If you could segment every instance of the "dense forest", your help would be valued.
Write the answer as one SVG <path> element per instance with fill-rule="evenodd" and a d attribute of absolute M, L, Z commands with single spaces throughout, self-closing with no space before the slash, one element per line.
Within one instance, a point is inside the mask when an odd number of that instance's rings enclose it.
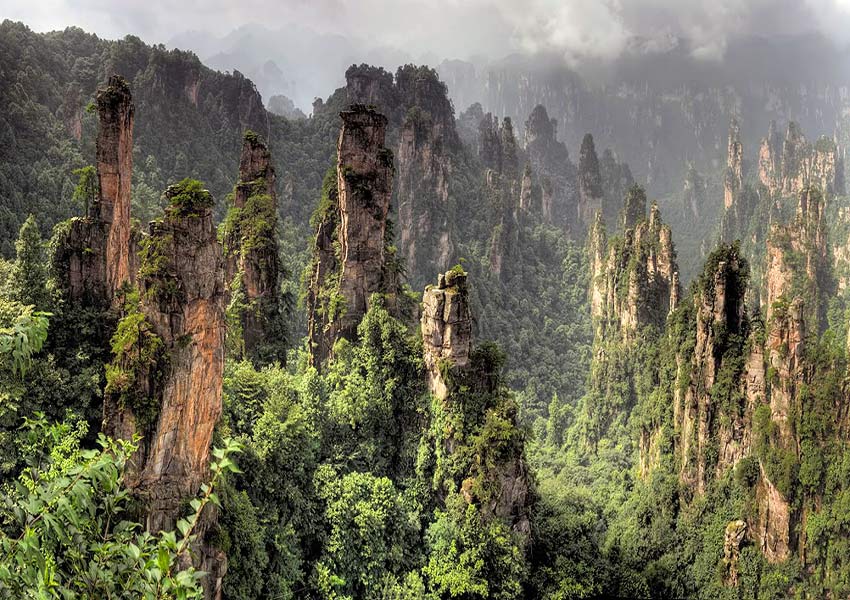
<path fill-rule="evenodd" d="M 253 83 L 239 73 L 213 72 L 192 53 L 147 45 L 136 37 L 109 42 L 75 28 L 43 34 L 6 20 L 0 26 L 0 479 L 0 591 L 9 598 L 419 599 L 536 598 L 838 598 L 850 595 L 850 467 L 847 375 L 850 202 L 845 191 L 843 149 L 829 136 L 808 141 L 797 123 L 771 124 L 759 148 L 745 147 L 734 117 L 717 164 L 682 163 L 682 193 L 653 199 L 613 148 L 597 148 L 590 132 L 569 149 L 542 103 L 523 116 L 492 115 L 477 102 L 456 112 L 446 86 L 429 66 L 403 65 L 393 73 L 364 64 L 349 67 L 345 86 L 314 102 L 311 116 L 290 119 L 267 111 Z"/>

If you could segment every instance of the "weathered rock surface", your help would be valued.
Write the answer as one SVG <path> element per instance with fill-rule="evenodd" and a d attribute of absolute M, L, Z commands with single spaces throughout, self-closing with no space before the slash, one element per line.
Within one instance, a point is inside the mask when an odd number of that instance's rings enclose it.
<path fill-rule="evenodd" d="M 596 213 L 602 210 L 603 197 L 602 182 L 599 165 L 599 161 L 596 153 L 592 135 L 586 134 L 583 139 L 580 151 L 578 169 L 578 185 L 579 195 L 577 211 L 578 223 L 585 232 L 594 222 Z"/>
<path fill-rule="evenodd" d="M 549 117 L 545 107 L 537 104 L 530 114 L 525 124 L 525 149 L 530 167 L 540 185 L 542 193 L 541 205 L 538 210 L 544 222 L 566 227 L 575 226 L 575 216 L 577 212 L 577 175 L 576 166 L 571 162 L 566 145 L 557 140 L 557 122 Z"/>
<path fill-rule="evenodd" d="M 424 291 L 421 324 L 425 363 L 429 389 L 441 405 L 441 410 L 459 416 L 465 436 L 458 438 L 453 426 L 446 427 L 437 441 L 439 453 L 455 454 L 458 444 L 468 444 L 470 437 L 482 428 L 490 414 L 495 412 L 508 421 L 514 435 L 519 435 L 516 405 L 503 391 L 495 365 L 474 364 L 471 340 L 472 326 L 466 273 L 456 267 L 439 277 L 437 286 L 429 285 Z M 465 502 L 479 505 L 484 520 L 499 518 L 522 536 L 523 546 L 528 542 L 531 532 L 529 516 L 533 495 L 529 469 L 525 459 L 523 443 L 497 447 L 505 441 L 493 439 L 490 446 L 479 452 L 494 452 L 486 459 L 479 455 L 472 460 L 457 459 L 462 462 L 455 481 Z M 469 398 L 477 398 L 475 413 L 465 404 Z"/>
<path fill-rule="evenodd" d="M 285 356 L 278 338 L 284 333 L 279 330 L 280 310 L 280 263 L 277 230 L 277 200 L 275 188 L 276 177 L 269 150 L 264 141 L 250 130 L 244 136 L 240 165 L 239 179 L 234 190 L 232 203 L 224 227 L 223 235 L 225 250 L 225 276 L 230 290 L 240 295 L 237 317 L 241 326 L 241 344 L 229 343 L 230 348 L 238 348 L 237 358 L 247 357 L 259 365 L 275 360 L 284 362 Z M 232 335 L 239 335 L 239 331 L 233 331 Z"/>
<path fill-rule="evenodd" d="M 684 364 L 683 356 L 676 359 L 680 367 L 688 370 L 688 387 L 682 392 L 678 387 L 674 393 L 674 422 L 677 432 L 677 450 L 680 480 L 696 495 L 702 495 L 715 476 L 721 476 L 749 452 L 751 441 L 751 413 L 733 403 L 745 386 L 744 362 L 736 359 L 745 353 L 749 327 L 745 304 L 748 276 L 748 264 L 739 254 L 737 246 L 720 247 L 710 257 L 705 271 L 699 280 L 694 297 L 696 337 L 690 364 Z M 717 456 L 712 456 L 711 448 L 717 439 Z M 714 385 L 722 378 L 724 387 Z"/>
<path fill-rule="evenodd" d="M 392 191 L 393 173 L 393 155 L 384 145 L 387 118 L 371 110 L 358 105 L 341 114 L 343 124 L 338 143 L 338 164 L 337 171 L 340 213 L 340 229 L 339 234 L 341 265 L 339 289 L 346 310 L 339 320 L 339 333 L 347 337 L 353 337 L 360 320 L 368 308 L 368 299 L 371 294 L 382 290 L 386 223 Z"/>
<path fill-rule="evenodd" d="M 724 555 L 723 559 L 724 571 L 724 583 L 729 586 L 737 586 L 739 572 L 738 565 L 741 548 L 746 539 L 748 527 L 745 521 L 738 519 L 728 523 L 725 529 L 724 536 Z"/>
<path fill-rule="evenodd" d="M 650 325 L 662 327 L 668 315 L 677 305 L 680 293 L 678 272 L 670 227 L 662 223 L 658 206 L 653 205 L 647 220 L 645 194 L 641 188 L 635 186 L 628 192 L 621 218 L 621 237 L 608 240 L 600 221 L 593 227 L 589 244 L 592 273 L 591 300 L 592 315 L 597 326 L 597 333 L 602 336 L 612 327 L 625 339 L 632 338 L 639 328 Z"/>
<path fill-rule="evenodd" d="M 628 164 L 619 162 L 615 153 L 607 147 L 603 152 L 599 165 L 603 195 L 602 212 L 605 223 L 613 224 L 617 222 L 618 215 L 627 192 L 635 183 Z"/>
<path fill-rule="evenodd" d="M 375 107 L 387 120 L 384 146 L 394 149 L 397 172 L 395 190 L 398 206 L 399 248 L 412 280 L 423 280 L 423 274 L 447 268 L 455 256 L 455 227 L 450 217 L 457 208 L 453 195 L 455 163 L 462 152 L 453 109 L 446 87 L 434 70 L 424 66 L 406 65 L 397 70 L 394 77 L 383 69 L 361 65 L 352 67 L 346 72 L 348 102 Z"/>
<path fill-rule="evenodd" d="M 454 253 L 454 244 L 451 239 L 451 229 L 448 217 L 450 206 L 450 185 L 453 166 L 443 128 L 436 125 L 430 113 L 418 108 L 409 112 L 403 124 L 400 136 L 398 155 L 398 187 L 400 242 L 407 264 L 416 265 L 417 269 L 445 268 Z"/>
<path fill-rule="evenodd" d="M 224 284 L 222 251 L 217 239 L 208 192 L 190 198 L 176 185 L 165 193 L 173 201 L 162 220 L 151 223 L 150 236 L 145 241 L 138 283 L 141 297 L 140 309 L 153 334 L 162 342 L 160 359 L 135 375 L 135 381 L 142 387 L 140 396 L 153 404 L 156 418 L 143 424 L 124 398 L 107 395 L 104 408 L 104 431 L 127 438 L 131 424 L 143 438 L 127 480 L 130 488 L 145 502 L 148 529 L 156 531 L 173 527 L 183 501 L 195 495 L 206 478 L 213 430 L 221 412 L 224 353 Z"/>
<path fill-rule="evenodd" d="M 128 83 L 121 76 L 113 75 L 106 86 L 98 91 L 96 101 L 99 120 L 99 128 L 96 142 L 97 170 L 99 193 L 88 214 L 71 220 L 64 235 L 57 245 L 57 253 L 54 260 L 70 299 L 99 307 L 111 306 L 117 292 L 125 282 L 131 281 L 135 275 L 133 267 L 134 252 L 131 248 L 131 227 L 130 218 L 134 107 Z"/>
<path fill-rule="evenodd" d="M 733 205 L 736 198 L 743 186 L 743 148 L 740 139 L 740 127 L 737 120 L 733 119 L 730 124 L 727 147 L 727 166 L 724 178 L 724 206 L 728 211 Z"/>
<path fill-rule="evenodd" d="M 398 282 L 387 272 L 386 253 L 387 216 L 391 200 L 394 168 L 392 152 L 384 146 L 387 120 L 383 115 L 362 105 L 354 105 L 340 115 L 343 122 L 337 146 L 338 158 L 334 196 L 336 205 L 331 212 L 334 217 L 318 225 L 312 282 L 308 297 L 308 309 L 310 314 L 311 362 L 318 367 L 330 355 L 334 344 L 338 338 L 354 339 L 359 322 L 368 309 L 371 294 L 388 292 Z M 332 247 L 338 243 L 338 252 Z"/>
<path fill-rule="evenodd" d="M 439 280 L 437 286 L 428 286 L 423 295 L 423 308 L 421 322 L 425 363 L 427 371 L 429 389 L 439 400 L 445 400 L 449 392 L 447 383 L 443 377 L 442 367 L 465 369 L 468 365 L 471 345 L 472 325 L 467 285 L 467 274 L 459 270 L 453 270 L 439 276 Z"/>
<path fill-rule="evenodd" d="M 782 148 L 782 139 L 776 128 L 776 122 L 771 120 L 767 137 L 763 138 L 759 149 L 758 166 L 758 174 L 759 180 L 768 190 L 771 194 L 775 194 L 781 187 L 782 183 L 782 160 L 781 156 Z"/>

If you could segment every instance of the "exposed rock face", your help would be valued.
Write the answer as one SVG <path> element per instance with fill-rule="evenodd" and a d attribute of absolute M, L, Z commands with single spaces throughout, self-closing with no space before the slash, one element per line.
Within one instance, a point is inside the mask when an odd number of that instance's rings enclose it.
<path fill-rule="evenodd" d="M 662 327 L 669 313 L 676 308 L 679 298 L 679 279 L 670 227 L 662 223 L 657 206 L 653 205 L 647 220 L 645 192 L 635 185 L 627 195 L 622 216 L 621 239 L 607 240 L 599 219 L 591 231 L 590 254 L 592 273 L 591 301 L 592 315 L 597 325 L 597 335 L 601 336 L 612 327 L 625 339 L 631 339 L 639 328 L 650 325 Z"/>
<path fill-rule="evenodd" d="M 392 74 L 381 68 L 362 64 L 358 66 L 353 65 L 345 72 L 348 103 L 355 104 L 372 105 L 380 108 L 385 111 L 395 106 L 397 102 L 397 97 Z"/>
<path fill-rule="evenodd" d="M 767 308 L 768 321 L 772 318 L 775 304 L 780 298 L 793 299 L 793 294 L 805 293 L 809 322 L 817 329 L 820 299 L 820 287 L 817 283 L 825 283 L 827 263 L 826 236 L 823 221 L 823 197 L 817 189 L 808 188 L 799 194 L 795 220 L 790 226 L 774 224 L 767 242 L 767 264 L 765 276 L 765 294 L 764 303 Z M 799 269 L 801 259 L 803 268 Z"/>
<path fill-rule="evenodd" d="M 738 565 L 741 547 L 745 541 L 748 527 L 745 521 L 739 519 L 729 522 L 725 528 L 724 537 L 724 556 L 723 560 L 724 568 L 724 583 L 729 586 L 737 586 L 738 582 Z"/>
<path fill-rule="evenodd" d="M 603 197 L 602 182 L 599 166 L 599 162 L 595 149 L 592 136 L 587 133 L 583 139 L 580 151 L 578 170 L 578 182 L 579 198 L 577 212 L 578 222 L 585 230 L 593 224 L 596 212 L 601 210 Z"/>
<path fill-rule="evenodd" d="M 498 187 L 490 190 L 498 200 L 497 208 L 501 213 L 500 219 L 494 230 L 490 240 L 489 256 L 490 260 L 490 272 L 501 280 L 509 268 L 516 262 L 519 251 L 519 227 L 517 217 L 518 207 L 514 193 L 515 186 L 510 182 L 500 182 L 503 187 Z"/>
<path fill-rule="evenodd" d="M 407 264 L 416 266 L 417 270 L 445 268 L 454 253 L 454 245 L 451 239 L 448 219 L 452 163 L 448 154 L 449 146 L 444 138 L 444 128 L 436 125 L 430 113 L 417 108 L 410 111 L 406 117 L 401 131 L 398 154 L 398 185 L 400 241 Z M 431 241 L 439 237 L 438 245 Z"/>
<path fill-rule="evenodd" d="M 557 121 L 550 119 L 543 105 L 536 105 L 525 124 L 525 149 L 531 169 L 537 176 L 543 192 L 543 199 L 540 211 L 544 222 L 567 226 L 574 225 L 574 216 L 577 212 L 576 197 L 576 168 L 571 162 L 566 146 L 557 140 Z"/>
<path fill-rule="evenodd" d="M 479 125 L 479 135 L 478 154 L 486 168 L 509 179 L 517 179 L 519 166 L 518 149 L 511 119 L 506 116 L 501 123 L 490 113 L 486 113 Z"/>
<path fill-rule="evenodd" d="M 793 121 L 788 124 L 786 135 L 782 146 L 780 186 L 781 193 L 788 195 L 797 195 L 810 185 L 818 187 L 824 194 L 841 193 L 842 178 L 837 176 L 839 157 L 835 144 L 830 138 L 822 137 L 813 145 L 808 143 L 799 126 Z M 838 178 L 839 185 L 835 186 Z"/>
<path fill-rule="evenodd" d="M 458 446 L 481 430 L 490 414 L 496 412 L 509 422 L 514 435 L 518 435 L 516 404 L 504 392 L 499 381 L 498 366 L 475 356 L 471 344 L 472 320 L 470 312 L 466 273 L 457 267 L 439 276 L 437 286 L 429 285 L 424 292 L 421 327 L 429 389 L 438 401 L 442 410 L 460 417 L 459 425 L 464 431 L 455 431 L 453 427 L 447 427 L 438 441 L 437 454 L 454 454 Z M 494 439 L 489 450 L 494 453 L 488 458 L 478 457 L 472 461 L 458 459 L 459 468 L 454 475 L 462 496 L 468 503 L 478 505 L 485 520 L 497 518 L 505 522 L 527 542 L 531 531 L 529 516 L 533 497 L 529 469 L 525 459 L 523 442 L 509 444 L 503 448 L 498 447 L 502 442 Z M 477 398 L 475 409 L 465 405 L 471 397 Z"/>
<path fill-rule="evenodd" d="M 724 205 L 727 211 L 733 206 L 735 200 L 743 186 L 743 148 L 740 139 L 740 128 L 737 121 L 733 119 L 730 124 L 727 147 L 727 167 L 724 178 Z"/>
<path fill-rule="evenodd" d="M 519 207 L 521 211 L 527 212 L 532 210 L 533 193 L 532 190 L 532 174 L 530 166 L 527 164 L 523 171 L 523 175 L 521 181 Z"/>
<path fill-rule="evenodd" d="M 768 324 L 765 357 L 774 376 L 767 383 L 770 404 L 769 431 L 761 433 L 767 451 L 799 462 L 800 446 L 791 417 L 803 409 L 803 388 L 810 376 L 805 353 L 805 339 L 808 331 L 817 333 L 821 328 L 823 287 L 828 284 L 825 232 L 823 226 L 823 199 L 818 189 L 806 188 L 799 196 L 797 214 L 793 223 L 786 226 L 773 224 L 767 244 L 767 264 L 765 275 Z M 763 553 L 772 562 L 783 561 L 792 554 L 797 538 L 796 528 L 801 516 L 765 462 L 760 460 L 761 475 L 756 492 L 758 512 L 752 527 L 754 536 Z"/>
<path fill-rule="evenodd" d="M 788 194 L 795 194 L 801 190 L 807 179 L 808 156 L 810 152 L 806 139 L 797 123 L 789 122 L 782 148 L 782 158 L 781 191 Z"/>
<path fill-rule="evenodd" d="M 453 270 L 440 275 L 437 286 L 427 286 L 423 296 L 423 308 L 421 322 L 425 362 L 428 378 L 429 389 L 439 400 L 446 400 L 449 390 L 440 368 L 440 364 L 463 369 L 468 366 L 471 343 L 472 325 L 467 286 L 467 274 L 459 270 Z"/>
<path fill-rule="evenodd" d="M 275 189 L 275 173 L 267 146 L 257 135 L 249 131 L 244 136 L 240 165 L 239 179 L 233 194 L 233 200 L 224 225 L 223 235 L 226 253 L 225 276 L 231 291 L 239 295 L 237 310 L 241 333 L 232 330 L 232 335 L 241 337 L 241 344 L 230 343 L 230 347 L 238 347 L 237 358 L 247 357 L 259 365 L 274 360 L 285 361 L 285 355 L 277 339 L 283 332 L 279 331 L 280 309 L 279 275 L 281 271 L 277 238 L 277 201 Z"/>
<path fill-rule="evenodd" d="M 695 168 L 693 164 L 689 164 L 684 183 L 683 194 L 682 216 L 686 221 L 691 220 L 695 222 L 701 222 L 706 213 L 707 196 L 705 182 L 703 178 Z"/>
<path fill-rule="evenodd" d="M 677 359 L 678 367 L 689 370 L 688 385 L 683 394 L 679 388 L 675 389 L 674 420 L 677 433 L 680 480 L 695 494 L 702 495 L 715 475 L 721 476 L 748 452 L 751 444 L 751 425 L 752 407 L 747 411 L 733 404 L 745 384 L 743 374 L 744 362 L 738 359 L 745 353 L 749 325 L 745 310 L 745 299 L 748 277 L 748 264 L 739 254 L 738 246 L 717 249 L 709 258 L 704 272 L 698 281 L 694 297 L 696 338 L 689 366 L 682 356 Z M 717 456 L 710 455 L 709 447 L 717 440 Z"/>
<path fill-rule="evenodd" d="M 339 320 L 339 333 L 344 336 L 353 336 L 357 325 L 367 309 L 368 299 L 371 294 L 382 290 L 386 223 L 392 191 L 393 171 L 393 155 L 384 145 L 386 118 L 376 112 L 360 106 L 355 106 L 341 114 L 343 124 L 338 143 L 338 164 L 337 171 L 340 213 L 340 245 L 341 267 L 339 290 L 346 310 Z"/>
<path fill-rule="evenodd" d="M 134 108 L 128 83 L 121 76 L 111 76 L 107 86 L 98 90 L 96 102 L 99 118 L 99 128 L 96 146 L 99 193 L 87 216 L 72 219 L 64 238 L 58 245 L 58 253 L 54 260 L 58 270 L 64 274 L 69 298 L 90 305 L 108 308 L 123 283 L 133 279 L 130 215 Z"/>
<path fill-rule="evenodd" d="M 121 77 L 112 75 L 107 86 L 98 91 L 96 99 L 100 124 L 97 142 L 97 167 L 99 182 L 99 207 L 101 220 L 109 225 L 105 252 L 107 289 L 115 293 L 123 283 L 131 279 L 130 258 L 130 220 L 134 109 L 128 83 Z"/>
<path fill-rule="evenodd" d="M 635 184 L 629 166 L 625 163 L 619 163 L 616 156 L 612 150 L 606 148 L 599 163 L 603 195 L 602 212 L 605 223 L 614 224 L 617 220 L 619 211 L 628 190 Z"/>
<path fill-rule="evenodd" d="M 782 139 L 776 128 L 776 122 L 771 120 L 767 137 L 763 139 L 760 146 L 758 162 L 758 172 L 759 180 L 768 190 L 773 196 L 781 187 L 782 183 L 782 179 L 781 175 L 782 171 Z"/>
<path fill-rule="evenodd" d="M 224 353 L 224 283 L 222 250 L 216 238 L 210 194 L 204 190 L 188 190 L 181 185 L 170 187 L 166 194 L 172 203 L 162 220 L 151 223 L 150 236 L 143 243 L 139 283 L 141 301 L 138 310 L 143 317 L 151 340 L 158 339 L 155 359 L 143 364 L 136 362 L 132 345 L 116 358 L 116 366 L 124 371 L 125 385 L 108 386 L 104 407 L 104 431 L 109 435 L 125 438 L 140 433 L 142 439 L 128 476 L 128 485 L 145 503 L 148 529 L 155 531 L 173 528 L 182 502 L 195 494 L 206 477 L 213 430 L 221 412 Z M 145 409 L 133 402 L 143 401 Z"/>
<path fill-rule="evenodd" d="M 492 149 L 498 159 L 497 164 L 499 170 L 488 168 L 485 173 L 485 189 L 497 219 L 490 241 L 489 257 L 490 261 L 490 271 L 499 278 L 503 277 L 508 268 L 518 261 L 517 256 L 520 251 L 519 234 L 519 220 L 521 216 L 521 207 L 525 202 L 526 210 L 530 207 L 532 194 L 531 173 L 530 167 L 526 165 L 520 182 L 518 170 L 519 163 L 517 143 L 514 137 L 512 124 L 510 118 L 505 118 L 500 129 L 489 132 L 496 136 L 497 145 Z M 489 113 L 482 121 L 482 131 L 496 121 L 488 119 Z"/>
<path fill-rule="evenodd" d="M 348 100 L 352 103 L 375 106 L 387 119 L 385 146 L 395 149 L 396 165 L 398 171 L 395 189 L 398 203 L 399 246 L 413 280 L 422 279 L 422 274 L 445 269 L 455 257 L 454 228 L 449 216 L 454 208 L 452 194 L 454 165 L 461 148 L 452 105 L 445 85 L 434 70 L 424 66 L 407 65 L 399 68 L 394 77 L 382 69 L 361 65 L 352 67 L 346 72 Z"/>
<path fill-rule="evenodd" d="M 312 282 L 308 295 L 309 325 L 312 364 L 319 366 L 330 354 L 336 340 L 340 338 L 355 339 L 358 324 L 367 310 L 371 294 L 389 291 L 391 282 L 386 271 L 386 252 L 387 216 L 391 200 L 393 176 L 393 155 L 384 145 L 387 121 L 383 115 L 361 105 L 354 105 L 340 114 L 343 122 L 337 146 L 338 158 L 336 173 L 336 186 L 332 193 L 337 203 L 318 227 Z M 338 243 L 338 252 L 332 247 Z"/>

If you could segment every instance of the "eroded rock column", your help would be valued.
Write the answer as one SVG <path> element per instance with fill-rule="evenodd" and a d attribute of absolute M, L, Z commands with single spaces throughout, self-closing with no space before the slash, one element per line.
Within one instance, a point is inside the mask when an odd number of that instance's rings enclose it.
<path fill-rule="evenodd" d="M 276 360 L 285 362 L 285 333 L 281 319 L 280 292 L 280 263 L 277 230 L 277 198 L 275 188 L 276 176 L 267 144 L 256 134 L 248 130 L 244 136 L 240 165 L 239 180 L 233 192 L 232 203 L 224 224 L 225 265 L 227 282 L 235 304 L 231 308 L 234 322 L 230 334 L 235 337 L 227 344 L 235 353 L 237 358 L 247 357 L 259 366 Z"/>

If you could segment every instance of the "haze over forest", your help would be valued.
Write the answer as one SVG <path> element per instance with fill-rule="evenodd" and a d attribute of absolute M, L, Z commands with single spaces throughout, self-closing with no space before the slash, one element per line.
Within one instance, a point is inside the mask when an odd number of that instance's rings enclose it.
<path fill-rule="evenodd" d="M 438 0 L 194 1 L 6 0 L 0 4 L 0 598 L 431 600 L 638 598 L 758 600 L 850 596 L 850 300 L 850 3 L 845 0 Z"/>

